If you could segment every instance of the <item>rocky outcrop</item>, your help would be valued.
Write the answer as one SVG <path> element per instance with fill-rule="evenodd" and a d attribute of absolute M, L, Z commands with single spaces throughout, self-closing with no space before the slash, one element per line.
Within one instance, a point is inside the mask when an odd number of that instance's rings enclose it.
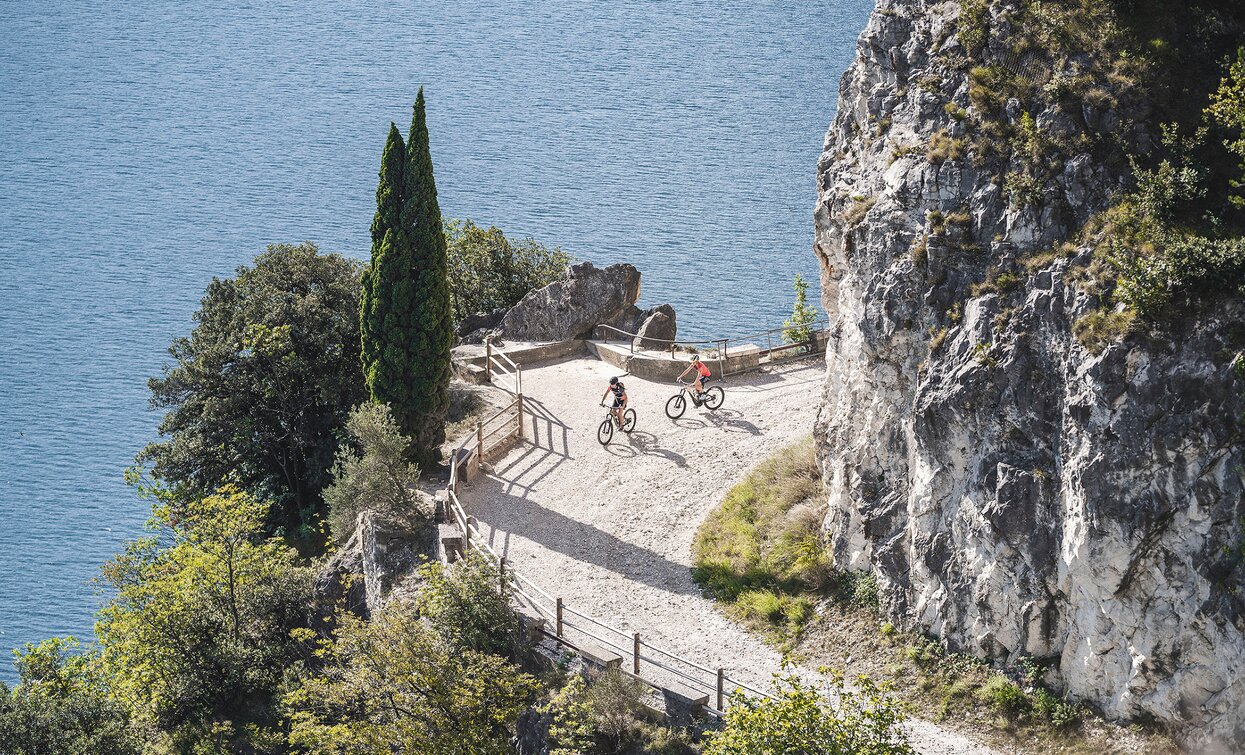
<path fill-rule="evenodd" d="M 587 261 L 570 266 L 562 279 L 540 289 L 529 292 L 521 301 L 504 314 L 494 332 L 496 336 L 519 341 L 558 341 L 591 338 L 595 327 L 600 324 L 607 324 L 628 332 L 634 332 L 659 311 L 669 317 L 671 333 L 674 325 L 673 309 L 666 305 L 646 311 L 636 306 L 640 291 L 640 273 L 633 265 L 615 264 L 600 269 Z"/>
<path fill-rule="evenodd" d="M 338 605 L 365 618 L 383 606 L 396 587 L 422 563 L 437 558 L 436 526 L 426 521 L 411 522 L 365 510 L 359 515 L 354 533 L 319 572 L 313 586 L 314 603 L 320 615 L 329 616 Z M 424 503 L 429 511 L 436 507 L 430 496 Z"/>
<path fill-rule="evenodd" d="M 1030 655 L 1051 663 L 1050 682 L 1117 719 L 1152 718 L 1184 729 L 1198 749 L 1245 739 L 1245 573 L 1242 390 L 1230 362 L 1245 346 L 1245 305 L 1234 301 L 1090 352 L 1074 336 L 1074 324 L 1102 304 L 1090 284 L 1091 250 L 1071 247 L 1050 255 L 1123 187 L 1125 167 L 1079 153 L 1024 207 L 1008 197 L 999 177 L 1009 170 L 973 153 L 966 131 L 969 80 L 956 29 L 959 4 L 882 0 L 859 41 L 856 61 L 842 80 L 838 112 L 819 162 L 815 249 L 821 264 L 824 305 L 832 320 L 825 398 L 815 429 L 830 507 L 826 527 L 838 567 L 874 570 L 883 589 L 884 610 L 897 622 L 939 638 L 954 649 L 1005 662 Z M 1144 141 L 1144 113 L 1086 109 L 1076 115 L 1055 107 L 1036 113 L 1036 126 L 1054 140 L 1067 128 L 1114 130 L 1122 140 Z M 931 151 L 933 135 L 965 141 L 962 154 Z M 1025 117 L 1008 102 L 1009 117 Z"/>
<path fill-rule="evenodd" d="M 646 313 L 644 319 L 634 331 L 637 335 L 636 342 L 637 348 L 664 350 L 670 346 L 670 342 L 675 340 L 677 332 L 676 313 L 671 305 L 663 304 Z"/>

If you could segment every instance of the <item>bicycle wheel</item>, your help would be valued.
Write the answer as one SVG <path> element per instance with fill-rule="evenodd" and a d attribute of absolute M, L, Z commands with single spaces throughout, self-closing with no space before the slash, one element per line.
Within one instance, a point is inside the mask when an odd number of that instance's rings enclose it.
<path fill-rule="evenodd" d="M 724 401 L 724 390 L 719 386 L 711 386 L 705 393 L 703 399 L 704 405 L 711 410 L 715 410 L 719 408 Z"/>
<path fill-rule="evenodd" d="M 670 419 L 679 419 L 683 414 L 686 407 L 686 402 L 681 392 L 668 400 L 665 408 L 665 412 Z"/>
<path fill-rule="evenodd" d="M 624 414 L 624 421 L 622 427 L 623 432 L 629 434 L 634 430 L 637 417 L 634 409 L 627 409 Z"/>
<path fill-rule="evenodd" d="M 614 430 L 614 422 L 612 417 L 604 420 L 599 427 L 597 435 L 599 441 L 602 445 L 606 445 L 611 441 Z"/>

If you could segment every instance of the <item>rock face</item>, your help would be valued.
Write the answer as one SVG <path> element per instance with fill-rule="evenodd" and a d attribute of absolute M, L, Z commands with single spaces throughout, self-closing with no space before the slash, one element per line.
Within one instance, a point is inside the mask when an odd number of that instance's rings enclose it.
<path fill-rule="evenodd" d="M 1089 352 L 1074 336 L 1074 323 L 1101 304 L 1086 284 L 1090 249 L 1034 257 L 1066 239 L 1119 192 L 1125 176 L 1085 154 L 1073 157 L 1035 205 L 1020 209 L 1006 199 L 997 175 L 966 156 L 936 161 L 896 145 L 926 145 L 935 132 L 965 135 L 947 101 L 969 108 L 967 66 L 955 65 L 957 3 L 882 0 L 859 41 L 856 61 L 842 80 L 838 113 L 819 163 L 815 250 L 821 263 L 824 304 L 832 322 L 824 403 L 815 430 L 831 509 L 825 525 L 838 567 L 874 570 L 882 588 L 884 609 L 895 622 L 939 638 L 951 648 L 1003 662 L 1031 655 L 1052 663 L 1048 680 L 1117 719 L 1152 717 L 1184 729 L 1196 748 L 1245 739 L 1245 545 L 1240 538 L 1243 507 L 1242 386 L 1232 373 L 1232 355 L 1245 347 L 1245 303 L 1232 302 Z M 1137 113 L 1094 113 L 1088 107 L 1083 120 L 1126 133 Z M 1066 114 L 1052 111 L 1037 114 L 1038 127 L 1056 129 Z M 941 81 L 941 93 L 919 84 Z"/>
<path fill-rule="evenodd" d="M 523 341 L 557 341 L 590 338 L 597 324 L 606 324 L 634 333 L 648 318 L 659 310 L 668 314 L 673 332 L 673 309 L 667 305 L 647 311 L 641 310 L 635 305 L 640 293 L 640 273 L 633 265 L 615 264 L 599 269 L 587 261 L 570 266 L 563 279 L 530 293 L 502 316 L 496 332 L 500 337 Z"/>
<path fill-rule="evenodd" d="M 317 575 L 313 588 L 315 604 L 322 615 L 330 615 L 337 604 L 365 618 L 383 606 L 399 583 L 424 561 L 436 559 L 435 525 L 423 522 L 414 525 L 370 511 L 360 513 L 354 533 Z M 431 511 L 434 504 L 430 498 L 424 503 Z"/>

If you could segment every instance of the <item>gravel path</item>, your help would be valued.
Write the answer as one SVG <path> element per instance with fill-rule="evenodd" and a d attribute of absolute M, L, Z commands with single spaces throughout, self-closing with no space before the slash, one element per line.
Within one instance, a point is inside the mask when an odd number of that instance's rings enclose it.
<path fill-rule="evenodd" d="M 672 422 L 663 413 L 674 386 L 625 377 L 631 407 L 638 412 L 637 428 L 629 437 L 617 432 L 609 447 L 598 444 L 595 431 L 606 412 L 597 405 L 614 368 L 594 359 L 580 358 L 524 369 L 524 388 L 537 416 L 527 418 L 525 437 L 537 437 L 492 460 L 491 469 L 463 492 L 462 503 L 479 521 L 491 544 L 519 572 L 572 608 L 626 631 L 641 632 L 644 641 L 711 668 L 724 667 L 732 679 L 762 688 L 782 663 L 778 653 L 728 618 L 714 603 L 702 597 L 689 572 L 691 545 L 698 525 L 731 488 L 761 459 L 811 433 L 825 367 L 815 360 L 727 379 L 725 404 L 715 413 L 689 406 L 682 419 Z M 922 752 L 976 753 L 990 751 L 924 721 L 911 722 L 912 743 Z"/>

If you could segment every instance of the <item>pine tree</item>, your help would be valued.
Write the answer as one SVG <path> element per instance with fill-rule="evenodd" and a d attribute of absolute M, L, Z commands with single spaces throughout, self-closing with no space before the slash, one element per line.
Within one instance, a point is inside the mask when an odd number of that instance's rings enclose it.
<path fill-rule="evenodd" d="M 402 278 L 403 262 L 395 258 L 393 234 L 399 230 L 403 190 L 403 177 L 406 149 L 401 135 L 395 124 L 391 124 L 382 158 L 376 195 L 377 207 L 371 229 L 372 242 L 371 265 L 363 274 L 360 306 L 361 358 L 365 382 L 373 400 L 385 401 L 377 396 L 386 394 L 388 382 L 388 366 L 382 357 L 388 346 L 387 342 L 394 334 L 385 333 L 384 324 L 393 307 L 393 301 L 388 287 L 382 282 Z"/>
<path fill-rule="evenodd" d="M 791 318 L 783 322 L 785 329 L 783 333 L 784 340 L 790 343 L 804 343 L 813 340 L 814 326 L 818 317 L 816 309 L 807 305 L 807 294 L 808 284 L 798 272 L 793 283 L 796 297 Z"/>
<path fill-rule="evenodd" d="M 426 121 L 424 96 L 421 86 L 415 104 L 407 143 L 401 228 L 410 249 L 412 281 L 410 319 L 411 336 L 409 390 L 405 401 L 391 403 L 402 429 L 413 438 L 417 458 L 425 462 L 436 460 L 440 443 L 444 440 L 444 420 L 448 408 L 453 326 L 448 277 L 447 246 L 437 196 Z"/>

